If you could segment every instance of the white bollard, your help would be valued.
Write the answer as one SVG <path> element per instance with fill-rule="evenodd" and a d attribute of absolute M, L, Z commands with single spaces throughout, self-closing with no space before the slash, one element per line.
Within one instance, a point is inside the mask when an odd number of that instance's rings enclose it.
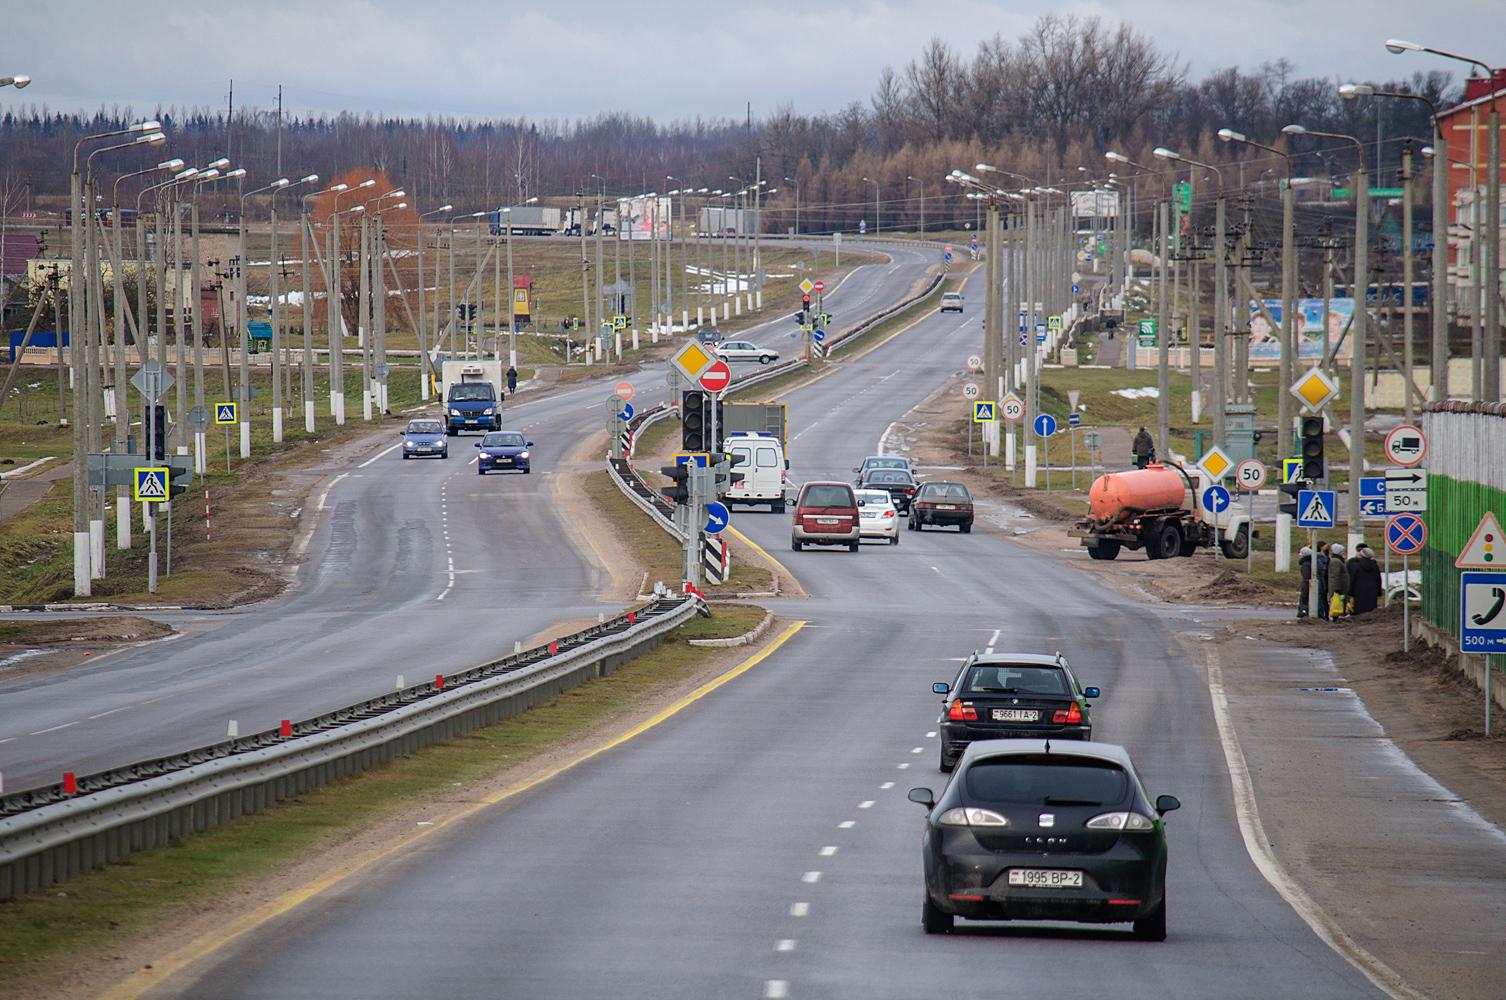
<path fill-rule="evenodd" d="M 227 732 L 227 739 L 236 739 L 239 735 L 237 720 L 232 719 L 228 721 Z"/>
<path fill-rule="evenodd" d="M 517 654 L 522 652 L 522 644 L 520 640 L 515 640 L 513 649 L 513 653 Z"/>
<path fill-rule="evenodd" d="M 401 691 L 406 687 L 404 675 L 396 675 L 396 683 L 395 688 L 397 691 Z"/>
<path fill-rule="evenodd" d="M 130 504 L 128 496 L 123 489 L 118 489 L 116 496 L 117 542 L 117 549 L 127 550 L 131 548 L 131 529 Z"/>

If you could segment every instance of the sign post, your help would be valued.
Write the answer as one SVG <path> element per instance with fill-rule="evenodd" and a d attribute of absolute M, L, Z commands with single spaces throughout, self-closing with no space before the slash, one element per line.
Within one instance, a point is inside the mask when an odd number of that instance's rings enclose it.
<path fill-rule="evenodd" d="M 1253 545 L 1254 499 L 1257 492 L 1265 483 L 1268 473 L 1266 467 L 1257 460 L 1252 458 L 1240 462 L 1236 468 L 1236 482 L 1246 492 L 1247 506 L 1246 543 L 1247 555 L 1247 575 L 1253 574 Z"/>
<path fill-rule="evenodd" d="M 1043 442 L 1043 469 L 1047 495 L 1051 492 L 1049 449 L 1049 439 L 1055 433 L 1057 426 L 1054 416 L 1048 413 L 1042 413 L 1035 418 L 1034 429 Z"/>
<path fill-rule="evenodd" d="M 1404 614 L 1403 652 L 1409 652 L 1409 616 L 1409 554 L 1420 551 L 1426 541 L 1427 531 L 1425 522 L 1415 514 L 1403 513 L 1392 516 L 1387 522 L 1386 535 L 1388 550 L 1401 554 L 1403 561 L 1403 586 L 1402 590 Z"/>

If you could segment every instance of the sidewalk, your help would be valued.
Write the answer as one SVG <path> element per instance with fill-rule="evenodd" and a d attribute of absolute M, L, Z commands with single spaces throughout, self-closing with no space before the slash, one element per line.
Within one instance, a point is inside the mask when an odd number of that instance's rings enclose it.
<path fill-rule="evenodd" d="M 73 465 L 69 462 L 55 462 L 24 478 L 11 478 L 11 474 L 0 474 L 0 522 L 8 520 L 46 496 L 58 480 L 71 478 Z"/>

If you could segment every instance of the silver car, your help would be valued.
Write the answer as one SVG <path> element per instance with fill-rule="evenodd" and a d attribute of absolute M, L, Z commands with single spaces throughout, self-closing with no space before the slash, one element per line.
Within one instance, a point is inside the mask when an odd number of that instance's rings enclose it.
<path fill-rule="evenodd" d="M 755 361 L 761 364 L 769 364 L 779 358 L 779 353 L 771 349 L 763 348 L 747 341 L 733 340 L 723 342 L 714 348 L 716 354 L 727 362 L 750 362 Z"/>

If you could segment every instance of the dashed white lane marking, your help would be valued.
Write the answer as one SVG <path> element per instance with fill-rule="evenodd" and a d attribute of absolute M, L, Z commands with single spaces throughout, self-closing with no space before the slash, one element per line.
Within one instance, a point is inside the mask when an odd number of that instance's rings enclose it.
<path fill-rule="evenodd" d="M 401 441 L 378 453 L 366 461 L 357 465 L 356 468 L 366 468 L 383 457 L 401 446 Z"/>
<path fill-rule="evenodd" d="M 910 763 L 902 763 L 897 765 L 897 769 L 904 770 L 910 767 Z"/>
<path fill-rule="evenodd" d="M 929 731 L 925 734 L 927 739 L 933 739 L 937 737 L 937 731 Z"/>
<path fill-rule="evenodd" d="M 820 856 L 827 857 L 835 855 L 839 850 L 838 846 L 830 845 L 822 847 L 819 852 Z"/>
<path fill-rule="evenodd" d="M 28 735 L 34 736 L 41 735 L 70 727 L 78 724 L 77 720 L 29 733 Z"/>
<path fill-rule="evenodd" d="M 90 720 L 96 720 L 128 709 L 134 706 L 126 705 L 87 717 Z"/>
<path fill-rule="evenodd" d="M 15 741 L 16 737 L 11 737 L 7 738 L 0 739 L 0 744 L 4 744 Z"/>
<path fill-rule="evenodd" d="M 811 905 L 807 902 L 795 902 L 790 905 L 789 915 L 793 917 L 804 917 L 808 915 Z"/>
<path fill-rule="evenodd" d="M 988 643 L 988 649 L 990 653 L 998 642 L 1001 636 L 1001 629 L 995 629 Z"/>
<path fill-rule="evenodd" d="M 811 884 L 815 884 L 820 880 L 822 873 L 819 871 L 806 871 L 801 878 L 802 883 Z"/>
<path fill-rule="evenodd" d="M 795 950 L 797 941 L 794 939 L 780 939 L 776 944 L 775 948 L 776 952 L 790 952 Z"/>
<path fill-rule="evenodd" d="M 895 782 L 891 781 L 884 781 L 880 786 L 880 790 L 887 790 L 891 789 L 895 786 Z"/>
<path fill-rule="evenodd" d="M 858 804 L 858 809 L 871 809 L 875 804 L 875 800 L 865 800 Z"/>
<path fill-rule="evenodd" d="M 775 1000 L 788 997 L 788 982 L 783 980 L 768 980 L 765 984 L 764 997 L 770 1000 Z"/>
<path fill-rule="evenodd" d="M 914 747 L 911 751 L 912 754 L 919 754 L 924 752 L 924 747 Z"/>
<path fill-rule="evenodd" d="M 939 568 L 933 565 L 934 566 L 929 566 L 931 570 L 939 574 L 942 572 Z"/>
<path fill-rule="evenodd" d="M 838 825 L 838 829 L 850 829 L 856 826 L 856 821 L 852 820 L 843 820 Z"/>
<path fill-rule="evenodd" d="M 329 493 L 337 484 L 348 476 L 348 473 L 341 473 L 332 480 L 326 490 L 321 494 L 315 509 L 322 510 L 327 509 L 326 501 Z"/>

